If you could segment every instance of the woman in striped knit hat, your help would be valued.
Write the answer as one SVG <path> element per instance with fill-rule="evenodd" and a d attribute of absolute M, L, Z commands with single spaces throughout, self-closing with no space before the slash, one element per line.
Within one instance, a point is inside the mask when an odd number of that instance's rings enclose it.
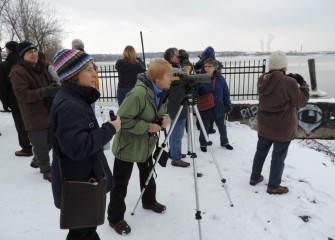
<path fill-rule="evenodd" d="M 115 121 L 109 120 L 100 127 L 90 105 L 98 99 L 100 95 L 96 89 L 94 84 L 96 75 L 96 71 L 94 70 L 92 57 L 82 51 L 74 49 L 63 49 L 55 54 L 53 64 L 55 69 L 61 81 L 61 87 L 54 99 L 52 104 L 50 116 L 50 135 L 53 148 L 52 176 L 52 187 L 55 204 L 57 208 L 61 208 L 61 190 L 63 178 L 69 181 L 75 181 L 98 182 L 104 176 L 104 172 L 107 179 L 107 189 L 110 190 L 112 186 L 112 174 L 103 151 L 103 146 L 111 140 L 113 136 L 120 129 L 121 123 L 119 116 Z M 97 227 L 91 227 L 70 229 L 67 238 L 69 240 L 79 239 L 92 240 L 96 240 L 100 239 L 96 231 Z M 101 162 L 104 167 L 103 172 L 101 167 Z M 60 168 L 62 171 L 62 179 L 60 173 Z"/>

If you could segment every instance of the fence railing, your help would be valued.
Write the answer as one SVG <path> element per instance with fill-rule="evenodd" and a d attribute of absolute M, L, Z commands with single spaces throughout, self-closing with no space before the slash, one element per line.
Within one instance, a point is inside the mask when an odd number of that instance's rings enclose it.
<path fill-rule="evenodd" d="M 231 100 L 239 100 L 256 99 L 258 98 L 257 87 L 257 80 L 259 76 L 265 72 L 266 59 L 262 60 L 244 61 L 233 61 L 223 62 L 223 69 L 220 71 L 225 78 L 229 88 L 230 92 Z M 98 74 L 100 82 L 100 90 L 101 96 L 100 98 L 104 101 L 116 100 L 118 77 L 118 73 L 116 70 L 114 65 L 107 65 L 105 66 L 98 66 Z"/>
<path fill-rule="evenodd" d="M 254 99 L 258 99 L 257 84 L 258 79 L 261 74 L 265 73 L 266 60 L 264 58 L 263 60 L 243 61 L 234 61 L 224 62 L 222 71 L 221 71 L 227 82 L 230 92 L 231 100 L 241 100 Z"/>

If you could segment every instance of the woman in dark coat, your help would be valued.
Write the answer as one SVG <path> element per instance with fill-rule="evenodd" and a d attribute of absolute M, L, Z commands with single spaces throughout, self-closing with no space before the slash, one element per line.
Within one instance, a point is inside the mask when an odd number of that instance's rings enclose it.
<path fill-rule="evenodd" d="M 214 106 L 210 109 L 203 111 L 199 108 L 200 113 L 207 135 L 209 130 L 211 122 L 215 122 L 218 128 L 220 135 L 220 140 L 221 146 L 231 151 L 233 148 L 229 143 L 227 136 L 226 126 L 224 122 L 225 108 L 229 111 L 233 110 L 232 109 L 229 90 L 226 82 L 223 76 L 217 71 L 218 63 L 216 60 L 209 58 L 204 63 L 205 72 L 211 75 L 211 83 L 206 83 L 201 85 L 199 89 L 199 97 L 212 92 L 214 96 Z M 201 149 L 203 152 L 207 152 L 207 144 L 204 136 L 201 130 L 199 138 Z"/>
<path fill-rule="evenodd" d="M 100 95 L 94 85 L 96 73 L 93 66 L 93 59 L 88 55 L 81 51 L 73 49 L 64 49 L 56 53 L 53 64 L 57 73 L 61 80 L 62 85 L 52 103 L 50 119 L 50 132 L 53 149 L 52 176 L 52 188 L 56 207 L 60 209 L 61 201 L 61 192 L 62 180 L 60 174 L 60 163 L 62 171 L 62 177 L 69 181 L 77 181 L 98 182 L 103 176 L 103 172 L 101 168 L 101 161 L 104 167 L 107 179 L 108 190 L 111 190 L 112 179 L 112 175 L 105 156 L 103 152 L 103 146 L 111 140 L 113 136 L 120 128 L 121 123 L 119 117 L 114 121 L 109 120 L 100 127 L 90 105 L 98 99 Z M 97 226 L 89 228 L 70 229 L 66 240 L 80 239 L 91 240 L 100 239 L 96 231 Z"/>
<path fill-rule="evenodd" d="M 145 72 L 145 66 L 141 59 L 137 58 L 137 54 L 133 46 L 126 46 L 123 53 L 122 58 L 123 59 L 119 59 L 116 63 L 116 70 L 118 71 L 118 75 L 119 79 L 117 90 L 117 95 L 118 105 L 120 106 L 122 103 L 128 92 L 135 86 L 137 79 L 137 74 Z"/>

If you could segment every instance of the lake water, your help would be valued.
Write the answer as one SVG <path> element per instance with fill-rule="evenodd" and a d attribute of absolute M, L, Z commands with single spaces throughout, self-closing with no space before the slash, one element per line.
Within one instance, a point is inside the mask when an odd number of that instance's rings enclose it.
<path fill-rule="evenodd" d="M 288 56 L 288 66 L 287 73 L 298 73 L 303 76 L 306 82 L 310 85 L 310 79 L 308 65 L 308 59 L 315 59 L 315 64 L 317 84 L 317 89 L 324 91 L 328 94 L 325 98 L 335 98 L 335 55 L 311 55 L 307 56 Z M 218 58 L 218 60 L 223 62 L 236 61 L 252 61 L 257 60 L 268 59 L 268 57 L 225 57 L 223 58 Z M 114 65 L 116 62 L 97 62 L 97 65 Z M 191 58 L 190 61 L 194 64 L 198 59 L 196 58 Z M 147 64 L 151 59 L 146 59 Z"/>
<path fill-rule="evenodd" d="M 287 73 L 298 73 L 303 76 L 306 82 L 310 85 L 310 78 L 308 64 L 308 59 L 315 59 L 315 67 L 317 83 L 317 89 L 327 92 L 327 98 L 335 98 L 335 55 L 311 55 L 309 56 L 288 56 L 288 66 Z M 246 58 L 240 57 L 233 58 L 229 58 L 217 59 L 223 61 L 244 61 L 264 59 L 264 57 L 250 57 Z"/>

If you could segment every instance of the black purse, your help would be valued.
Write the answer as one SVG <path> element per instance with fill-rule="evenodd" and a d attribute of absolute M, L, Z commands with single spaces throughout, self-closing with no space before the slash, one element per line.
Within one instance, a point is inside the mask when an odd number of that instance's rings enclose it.
<path fill-rule="evenodd" d="M 61 206 L 60 211 L 60 229 L 71 229 L 92 227 L 97 226 L 103 224 L 105 219 L 106 199 L 106 195 L 107 183 L 105 171 L 102 163 L 102 159 L 98 157 L 98 154 L 96 154 L 104 175 L 98 182 L 69 181 L 67 181 L 62 175 L 61 164 L 60 167 L 60 173 L 62 181 Z M 59 163 L 60 165 L 60 158 L 58 158 Z"/>

